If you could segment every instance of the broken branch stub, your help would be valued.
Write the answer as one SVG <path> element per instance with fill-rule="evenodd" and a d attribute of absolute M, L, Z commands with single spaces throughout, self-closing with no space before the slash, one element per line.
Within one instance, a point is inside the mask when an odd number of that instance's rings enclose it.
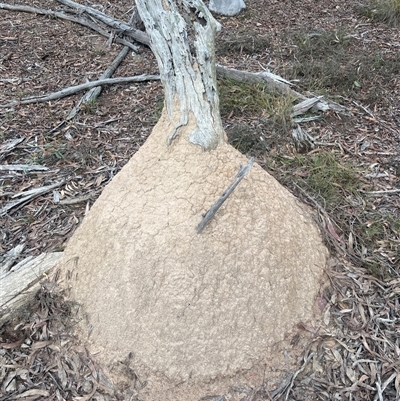
<path fill-rule="evenodd" d="M 164 86 L 165 96 L 165 108 L 170 120 L 177 119 L 168 137 L 168 145 L 179 135 L 180 128 L 188 124 L 190 115 L 194 117 L 196 125 L 195 129 L 189 133 L 189 142 L 199 145 L 204 149 L 212 149 L 225 140 L 219 110 L 219 101 L 216 83 L 214 40 L 216 32 L 220 29 L 220 25 L 213 17 L 205 5 L 199 0 L 183 0 L 179 3 L 171 0 L 137 0 L 137 8 L 148 33 L 150 37 L 150 46 L 157 59 L 160 71 L 161 80 Z"/>

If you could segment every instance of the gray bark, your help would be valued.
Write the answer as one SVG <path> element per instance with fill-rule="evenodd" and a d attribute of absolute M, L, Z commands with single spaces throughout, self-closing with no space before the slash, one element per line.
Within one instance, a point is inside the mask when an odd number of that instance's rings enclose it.
<path fill-rule="evenodd" d="M 214 42 L 216 31 L 220 29 L 220 25 L 213 17 L 201 0 L 137 0 L 137 7 L 150 39 L 150 46 L 157 59 L 160 71 L 160 76 L 165 92 L 165 107 L 171 121 L 179 116 L 179 122 L 175 124 L 168 138 L 168 145 L 179 135 L 181 130 L 188 124 L 190 115 L 195 117 L 196 127 L 189 135 L 189 142 L 199 145 L 204 149 L 212 149 L 225 140 L 219 110 L 219 102 L 216 81 Z"/>

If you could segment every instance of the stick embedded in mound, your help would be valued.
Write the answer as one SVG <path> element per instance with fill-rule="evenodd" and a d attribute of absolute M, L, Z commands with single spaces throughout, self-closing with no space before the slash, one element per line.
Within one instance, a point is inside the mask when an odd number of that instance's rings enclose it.
<path fill-rule="evenodd" d="M 211 208 L 207 211 L 202 220 L 197 227 L 197 233 L 201 233 L 204 228 L 207 224 L 213 217 L 228 197 L 233 191 L 239 183 L 247 174 L 250 170 L 254 162 L 254 157 L 252 157 L 246 166 L 240 166 L 239 172 L 238 172 L 233 181 Z"/>

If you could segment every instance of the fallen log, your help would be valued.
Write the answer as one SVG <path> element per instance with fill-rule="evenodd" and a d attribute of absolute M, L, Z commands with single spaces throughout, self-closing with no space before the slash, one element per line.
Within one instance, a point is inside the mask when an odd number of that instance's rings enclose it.
<path fill-rule="evenodd" d="M 44 253 L 36 257 L 30 256 L 11 268 L 11 269 L 5 272 L 0 265 L 0 326 L 11 319 L 14 313 L 22 308 L 32 300 L 40 288 L 42 279 L 53 269 L 63 256 L 63 252 L 55 252 L 51 253 Z"/>

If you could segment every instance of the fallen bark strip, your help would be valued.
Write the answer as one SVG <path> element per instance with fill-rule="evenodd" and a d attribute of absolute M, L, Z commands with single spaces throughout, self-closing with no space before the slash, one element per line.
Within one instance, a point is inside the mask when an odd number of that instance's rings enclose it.
<path fill-rule="evenodd" d="M 1 156 L 9 152 L 13 149 L 20 143 L 23 141 L 24 141 L 25 138 L 16 138 L 5 142 L 0 145 L 0 156 Z"/>
<path fill-rule="evenodd" d="M 85 20 L 84 18 L 71 16 L 63 12 L 59 12 L 47 9 L 38 8 L 29 6 L 19 5 L 11 5 L 3 3 L 0 3 L 0 9 L 9 10 L 9 11 L 26 12 L 54 17 L 76 23 L 91 29 L 103 36 L 107 38 L 110 38 L 110 33 L 96 24 L 92 22 Z M 113 40 L 119 44 L 130 47 L 134 52 L 139 52 L 139 48 L 127 40 L 118 37 Z M 138 41 L 142 43 L 144 42 Z"/>
<path fill-rule="evenodd" d="M 21 206 L 27 203 L 35 198 L 52 190 L 64 184 L 65 180 L 57 183 L 28 191 L 17 194 L 12 197 L 14 198 L 22 195 L 26 195 L 19 200 L 13 201 L 8 204 L 1 209 L 0 210 L 0 216 L 4 216 L 8 212 L 13 209 Z"/>
<path fill-rule="evenodd" d="M 11 268 L 15 261 L 19 256 L 25 248 L 25 244 L 19 244 L 5 253 L 5 255 L 0 259 L 1 263 L 0 268 L 0 276 L 6 274 Z"/>
<path fill-rule="evenodd" d="M 35 96 L 12 101 L 6 104 L 0 105 L 0 108 L 4 108 L 11 107 L 21 104 L 22 105 L 34 103 L 45 102 L 59 99 L 76 93 L 83 90 L 90 89 L 97 86 L 116 84 L 134 82 L 141 82 L 160 79 L 158 75 L 149 75 L 143 74 L 138 76 L 130 77 L 126 77 L 112 78 L 88 82 L 83 84 L 78 85 L 69 87 L 56 92 L 35 97 Z"/>
<path fill-rule="evenodd" d="M 74 198 L 67 199 L 63 199 L 58 202 L 59 204 L 64 205 L 71 205 L 79 203 L 85 202 L 93 198 L 95 195 L 94 193 L 90 193 L 90 194 Z"/>
<path fill-rule="evenodd" d="M 30 256 L 13 267 L 7 272 L 0 274 L 0 325 L 9 319 L 15 311 L 25 306 L 36 294 L 40 287 L 40 281 L 61 259 L 64 253 L 59 252 L 55 253 L 45 253 L 36 257 Z"/>
<path fill-rule="evenodd" d="M 314 149 L 315 145 L 314 138 L 304 130 L 299 126 L 301 125 L 297 125 L 293 128 L 292 133 L 292 138 L 293 138 L 296 149 L 299 153 L 304 153 L 308 152 L 313 149 Z"/>
<path fill-rule="evenodd" d="M 239 183 L 247 174 L 251 169 L 254 162 L 254 157 L 252 157 L 246 166 L 240 166 L 239 172 L 238 172 L 233 181 L 230 185 L 223 193 L 220 197 L 208 211 L 207 211 L 202 220 L 197 227 L 197 233 L 200 234 L 204 228 L 213 217 L 219 209 L 236 187 Z"/>
<path fill-rule="evenodd" d="M 44 166 L 38 165 L 27 165 L 19 164 L 15 164 L 13 165 L 0 165 L 0 171 L 22 171 L 26 172 L 33 171 L 44 171 L 49 170 L 49 168 Z"/>

